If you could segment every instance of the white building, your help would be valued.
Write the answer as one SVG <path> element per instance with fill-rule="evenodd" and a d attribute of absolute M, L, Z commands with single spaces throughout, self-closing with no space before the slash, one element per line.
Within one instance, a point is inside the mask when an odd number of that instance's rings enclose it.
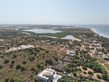
<path fill-rule="evenodd" d="M 66 53 L 67 55 L 74 56 L 75 52 L 72 50 L 67 50 Z"/>
<path fill-rule="evenodd" d="M 3 42 L 4 40 L 5 39 L 0 39 L 0 42 Z"/>
<path fill-rule="evenodd" d="M 20 50 L 24 49 L 33 48 L 35 47 L 32 45 L 28 45 L 30 44 L 26 45 L 21 45 L 17 47 L 12 47 L 5 52 L 11 52 Z"/>
<path fill-rule="evenodd" d="M 39 74 L 37 75 L 38 79 L 39 80 L 43 82 L 57 82 L 58 79 L 62 77 L 61 76 L 56 74 L 56 71 L 50 68 L 48 68 L 44 70 Z"/>
<path fill-rule="evenodd" d="M 96 50 L 90 50 L 91 53 L 95 55 L 99 54 L 98 53 L 98 51 Z"/>

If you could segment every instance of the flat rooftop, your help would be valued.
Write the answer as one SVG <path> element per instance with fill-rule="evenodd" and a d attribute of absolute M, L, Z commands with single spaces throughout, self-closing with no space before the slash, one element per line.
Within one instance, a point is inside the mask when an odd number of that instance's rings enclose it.
<path fill-rule="evenodd" d="M 55 70 L 48 68 L 44 70 L 37 76 L 45 79 L 48 79 L 55 74 Z"/>
<path fill-rule="evenodd" d="M 72 50 L 66 50 L 66 54 L 71 56 L 75 56 L 74 55 L 75 52 Z"/>

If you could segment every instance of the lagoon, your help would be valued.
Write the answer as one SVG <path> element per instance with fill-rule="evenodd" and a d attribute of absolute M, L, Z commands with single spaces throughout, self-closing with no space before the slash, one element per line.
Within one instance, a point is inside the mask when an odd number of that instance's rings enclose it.
<path fill-rule="evenodd" d="M 62 32 L 62 31 L 51 29 L 40 29 L 36 28 L 38 29 L 33 29 L 23 30 L 25 31 L 37 33 L 57 33 Z"/>
<path fill-rule="evenodd" d="M 62 39 L 73 40 L 74 40 L 74 36 L 70 35 L 66 35 L 65 37 L 61 38 Z"/>

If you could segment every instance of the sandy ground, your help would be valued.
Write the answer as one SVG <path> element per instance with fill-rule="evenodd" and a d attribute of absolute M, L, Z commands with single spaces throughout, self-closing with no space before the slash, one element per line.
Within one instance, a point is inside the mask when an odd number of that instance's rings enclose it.
<path fill-rule="evenodd" d="M 75 37 L 74 36 L 74 40 L 78 41 L 82 41 L 81 40 Z"/>

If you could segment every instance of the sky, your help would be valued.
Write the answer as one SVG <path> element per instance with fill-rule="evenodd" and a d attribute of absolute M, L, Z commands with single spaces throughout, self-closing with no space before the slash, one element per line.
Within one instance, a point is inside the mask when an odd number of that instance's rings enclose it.
<path fill-rule="evenodd" d="M 109 0 L 0 0 L 0 24 L 59 24 L 64 25 L 81 24 L 109 24 Z"/>

